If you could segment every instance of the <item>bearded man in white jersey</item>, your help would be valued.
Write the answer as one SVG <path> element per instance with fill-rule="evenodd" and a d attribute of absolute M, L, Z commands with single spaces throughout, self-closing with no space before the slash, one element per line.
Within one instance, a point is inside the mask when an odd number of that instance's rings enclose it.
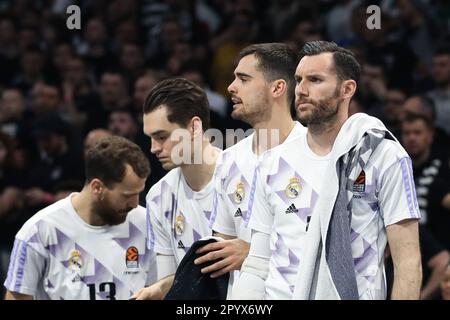
<path fill-rule="evenodd" d="M 234 105 L 231 117 L 249 123 L 254 130 L 252 134 L 236 144 L 224 150 L 219 157 L 215 176 L 215 198 L 210 224 L 215 235 L 229 240 L 208 244 L 196 252 L 206 254 L 196 259 L 195 263 L 199 264 L 212 260 L 221 259 L 208 267 L 203 268 L 202 272 L 211 273 L 211 277 L 217 277 L 231 271 L 240 270 L 242 263 L 248 254 L 250 238 L 250 230 L 246 228 L 247 214 L 252 204 L 256 178 L 257 174 L 256 169 L 262 154 L 267 150 L 292 139 L 305 129 L 302 125 L 292 119 L 291 110 L 293 110 L 295 81 L 292 75 L 295 71 L 298 60 L 297 55 L 288 45 L 280 43 L 251 44 L 239 53 L 239 62 L 234 72 L 235 78 L 228 88 Z M 234 273 L 235 278 L 239 275 Z"/>
<path fill-rule="evenodd" d="M 204 133 L 209 126 L 210 115 L 209 106 L 205 92 L 197 85 L 185 79 L 177 78 L 160 81 L 149 94 L 144 104 L 144 133 L 151 138 L 151 152 L 156 155 L 165 170 L 170 170 L 162 179 L 151 188 L 146 197 L 146 202 L 148 219 L 149 249 L 156 252 L 158 282 L 149 287 L 143 288 L 133 296 L 138 300 L 159 300 L 164 298 L 172 286 L 176 270 L 182 259 L 194 242 L 211 234 L 209 223 L 213 201 L 213 177 L 216 159 L 221 150 L 214 147 Z"/>
<path fill-rule="evenodd" d="M 308 126 L 307 132 L 291 142 L 280 145 L 276 152 L 268 151 L 260 167 L 254 203 L 248 225 L 252 230 L 251 248 L 242 268 L 241 274 L 233 299 L 385 299 L 387 294 L 384 267 L 384 250 L 388 242 L 394 260 L 395 272 L 393 299 L 419 299 L 421 268 L 418 234 L 418 221 L 420 217 L 415 192 L 410 159 L 406 152 L 378 119 L 360 113 L 348 118 L 349 103 L 356 90 L 360 67 L 353 54 L 331 42 L 318 41 L 305 44 L 295 74 L 296 111 L 300 121 Z"/>
<path fill-rule="evenodd" d="M 140 148 L 130 141 L 120 137 L 112 136 L 100 139 L 94 146 L 87 149 L 85 156 L 86 182 L 81 192 L 72 194 L 40 211 L 27 221 L 16 236 L 5 286 L 7 290 L 6 299 L 46 299 L 95 300 L 99 299 L 114 300 L 126 300 L 143 286 L 153 284 L 156 280 L 156 266 L 155 255 L 146 248 L 146 213 L 144 208 L 139 206 L 139 195 L 144 189 L 146 179 L 150 172 L 149 162 Z"/>

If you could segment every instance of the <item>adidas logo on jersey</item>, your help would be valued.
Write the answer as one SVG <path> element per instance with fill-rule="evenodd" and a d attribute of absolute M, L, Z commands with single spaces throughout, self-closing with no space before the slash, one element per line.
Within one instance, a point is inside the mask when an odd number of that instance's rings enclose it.
<path fill-rule="evenodd" d="M 185 247 L 181 240 L 178 242 L 178 248 L 182 249 L 186 248 Z"/>
<path fill-rule="evenodd" d="M 242 217 L 242 212 L 240 208 L 238 208 L 234 215 L 234 217 Z"/>
<path fill-rule="evenodd" d="M 292 204 L 286 209 L 285 213 L 287 214 L 292 213 L 297 213 L 298 211 L 298 209 L 294 206 L 296 205 Z"/>

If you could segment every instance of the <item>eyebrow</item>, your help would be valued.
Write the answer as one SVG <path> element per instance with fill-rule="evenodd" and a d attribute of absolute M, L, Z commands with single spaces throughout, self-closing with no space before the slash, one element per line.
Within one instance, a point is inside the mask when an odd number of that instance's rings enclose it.
<path fill-rule="evenodd" d="M 126 196 L 130 196 L 139 194 L 145 190 L 145 185 L 141 190 L 137 192 L 123 191 L 122 194 Z"/>
<path fill-rule="evenodd" d="M 169 132 L 165 130 L 156 130 L 158 131 L 150 132 L 150 136 L 152 136 L 160 134 L 165 134 Z"/>
<path fill-rule="evenodd" d="M 252 78 L 252 76 L 248 74 L 240 72 L 236 72 L 235 75 L 238 77 L 245 77 Z"/>

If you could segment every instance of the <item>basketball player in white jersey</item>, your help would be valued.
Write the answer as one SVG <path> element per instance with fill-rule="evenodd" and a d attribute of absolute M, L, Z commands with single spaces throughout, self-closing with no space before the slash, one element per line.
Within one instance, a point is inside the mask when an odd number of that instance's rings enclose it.
<path fill-rule="evenodd" d="M 251 45 L 243 49 L 239 55 L 240 60 L 234 72 L 235 78 L 228 88 L 234 105 L 231 117 L 243 121 L 251 125 L 256 130 L 252 134 L 235 145 L 224 150 L 219 157 L 215 177 L 215 199 L 210 223 L 215 235 L 231 240 L 208 244 L 196 252 L 201 253 L 210 252 L 197 259 L 195 263 L 203 263 L 209 260 L 222 259 L 212 265 L 205 268 L 201 271 L 207 273 L 212 272 L 211 276 L 215 277 L 234 270 L 239 270 L 248 253 L 250 238 L 250 230 L 246 228 L 245 222 L 249 208 L 252 204 L 256 177 L 256 168 L 263 152 L 280 143 L 289 141 L 305 129 L 302 125 L 292 119 L 291 106 L 293 109 L 295 82 L 293 75 L 298 61 L 296 53 L 284 43 L 266 43 Z"/>
<path fill-rule="evenodd" d="M 123 300 L 128 299 L 143 286 L 156 282 L 156 263 L 154 254 L 146 248 L 146 213 L 143 207 L 138 206 L 139 195 L 144 189 L 146 179 L 150 172 L 148 160 L 137 145 L 121 137 L 108 137 L 100 140 L 92 147 L 88 149 L 85 156 L 86 182 L 80 193 L 75 193 L 45 208 L 37 213 L 25 223 L 16 236 L 5 286 L 7 290 L 6 299 L 30 299 Z"/>
<path fill-rule="evenodd" d="M 317 213 L 314 209 L 329 186 L 323 174 L 326 170 L 336 137 L 342 128 L 346 126 L 349 102 L 355 92 L 360 68 L 352 53 L 330 42 L 318 41 L 305 44 L 301 53 L 302 57 L 296 69 L 296 108 L 299 120 L 308 125 L 307 133 L 266 153 L 261 165 L 257 183 L 255 199 L 248 225 L 252 230 L 250 254 L 244 264 L 234 298 L 267 299 L 288 299 L 295 298 L 298 271 L 304 261 L 305 243 L 310 222 Z M 388 241 L 395 265 L 393 299 L 419 299 L 421 273 L 417 223 L 420 216 L 415 193 L 410 158 L 401 146 L 393 140 L 383 139 L 373 152 L 363 170 L 355 173 L 357 177 L 349 190 L 351 210 L 350 231 L 351 251 L 357 288 L 356 299 L 386 299 L 385 274 L 383 264 L 384 250 Z"/>
<path fill-rule="evenodd" d="M 151 152 L 157 156 L 165 170 L 170 170 L 160 181 L 151 188 L 146 198 L 148 219 L 149 249 L 156 252 L 157 256 L 158 282 L 148 288 L 144 288 L 133 296 L 138 300 L 146 299 L 155 300 L 163 299 L 173 284 L 174 276 L 177 267 L 193 243 L 203 237 L 212 235 L 209 224 L 213 200 L 213 176 L 217 157 L 221 150 L 214 147 L 204 135 L 204 131 L 209 127 L 209 105 L 204 91 L 194 83 L 182 78 L 163 80 L 155 86 L 149 94 L 144 105 L 144 133 L 151 138 Z"/>

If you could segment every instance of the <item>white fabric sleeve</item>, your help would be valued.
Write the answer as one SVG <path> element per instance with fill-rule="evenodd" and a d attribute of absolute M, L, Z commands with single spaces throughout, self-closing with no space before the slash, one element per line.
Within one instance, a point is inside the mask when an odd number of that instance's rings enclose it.
<path fill-rule="evenodd" d="M 271 233 L 274 217 L 267 196 L 265 180 L 265 176 L 258 167 L 256 174 L 257 174 L 254 199 L 252 206 L 249 209 L 247 221 L 247 228 L 269 234 Z"/>
<path fill-rule="evenodd" d="M 47 265 L 48 259 L 32 247 L 25 241 L 16 238 L 14 244 L 13 250 L 11 255 L 7 278 L 4 283 L 4 285 L 9 291 L 34 296 L 38 288 L 43 279 L 45 267 Z"/>
<path fill-rule="evenodd" d="M 384 171 L 379 188 L 380 191 L 378 197 L 380 208 L 380 213 L 384 220 L 385 226 L 393 224 L 406 219 L 420 219 L 420 212 L 418 207 L 413 174 L 411 160 L 409 157 L 404 157 L 397 160 Z"/>
<path fill-rule="evenodd" d="M 227 196 L 225 191 L 222 185 L 220 176 L 215 177 L 214 186 L 215 184 L 214 193 L 213 207 L 212 211 L 211 216 L 210 226 L 212 230 L 227 235 L 236 237 L 237 235 L 232 215 L 235 211 L 230 210 L 229 206 L 227 202 Z"/>
<path fill-rule="evenodd" d="M 271 253 L 270 248 L 270 235 L 262 232 L 252 231 L 250 251 L 241 268 L 241 273 L 234 287 L 231 299 L 234 300 L 261 300 L 264 298 L 265 290 L 265 281 L 267 278 L 269 270 L 269 262 Z"/>
<path fill-rule="evenodd" d="M 168 276 L 175 274 L 177 267 L 177 266 L 174 255 L 163 255 L 159 254 L 156 256 L 157 276 L 157 281 L 158 281 Z"/>
<path fill-rule="evenodd" d="M 146 201 L 147 219 L 147 225 L 148 241 L 147 245 L 148 249 L 154 251 L 159 254 L 168 255 L 173 255 L 173 252 L 170 239 L 170 235 L 165 232 L 163 224 L 163 214 L 162 210 L 161 205 L 157 205 L 152 201 Z"/>

